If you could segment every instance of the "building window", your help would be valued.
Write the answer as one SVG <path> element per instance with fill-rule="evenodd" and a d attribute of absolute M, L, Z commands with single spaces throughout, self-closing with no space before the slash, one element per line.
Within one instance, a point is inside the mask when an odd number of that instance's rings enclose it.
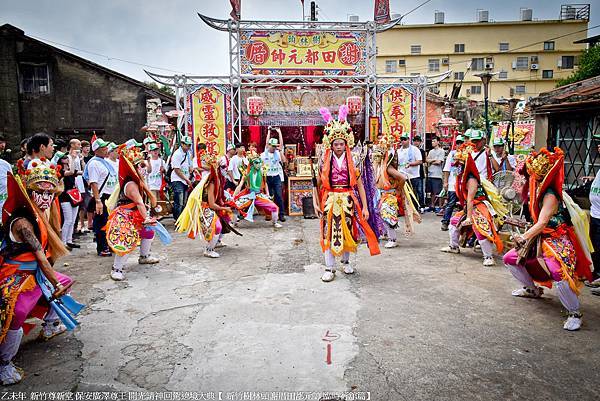
<path fill-rule="evenodd" d="M 405 59 L 401 59 L 399 60 L 398 61 L 398 65 L 401 67 L 406 67 L 406 61 Z"/>
<path fill-rule="evenodd" d="M 517 85 L 515 88 L 515 93 L 518 94 L 525 94 L 526 92 L 526 86 L 524 85 Z"/>
<path fill-rule="evenodd" d="M 438 59 L 430 59 L 428 60 L 429 72 L 439 72 L 440 66 L 440 60 Z"/>
<path fill-rule="evenodd" d="M 519 70 L 527 70 L 529 66 L 529 57 L 525 56 L 526 57 L 517 57 L 516 64 L 516 69 Z"/>
<path fill-rule="evenodd" d="M 553 70 L 543 70 L 542 73 L 542 78 L 549 79 L 553 78 Z"/>
<path fill-rule="evenodd" d="M 482 89 L 481 85 L 476 85 L 478 86 L 471 86 L 470 90 L 471 94 L 481 94 L 481 89 Z"/>
<path fill-rule="evenodd" d="M 385 72 L 388 73 L 393 73 L 397 72 L 397 65 L 395 60 L 386 60 L 385 65 Z"/>
<path fill-rule="evenodd" d="M 500 71 L 498 77 L 500 79 L 507 79 L 508 77 L 508 72 L 503 70 L 504 71 Z"/>
<path fill-rule="evenodd" d="M 546 51 L 550 51 L 555 50 L 555 42 L 553 41 L 546 41 L 548 42 L 544 42 L 544 50 Z"/>
<path fill-rule="evenodd" d="M 49 73 L 47 64 L 21 63 L 19 65 L 20 93 L 41 94 L 49 93 Z"/>
<path fill-rule="evenodd" d="M 466 73 L 462 72 L 455 72 L 454 75 L 454 79 L 457 80 L 463 80 L 464 78 L 464 74 Z"/>
<path fill-rule="evenodd" d="M 472 58 L 471 67 L 472 70 L 475 71 L 483 71 L 484 69 L 484 58 Z"/>
<path fill-rule="evenodd" d="M 411 45 L 411 54 L 421 54 L 421 45 Z"/>
<path fill-rule="evenodd" d="M 561 63 L 560 67 L 563 69 L 571 69 L 574 67 L 574 63 L 575 57 L 573 56 L 562 56 L 561 59 Z"/>
<path fill-rule="evenodd" d="M 509 43 L 505 42 L 501 42 L 500 44 L 499 42 L 499 51 L 508 51 L 509 49 Z"/>
<path fill-rule="evenodd" d="M 465 44 L 455 44 L 454 47 L 454 52 L 457 53 L 464 53 L 465 51 Z"/>
<path fill-rule="evenodd" d="M 419 76 L 422 74 L 418 73 L 411 73 L 410 76 Z"/>

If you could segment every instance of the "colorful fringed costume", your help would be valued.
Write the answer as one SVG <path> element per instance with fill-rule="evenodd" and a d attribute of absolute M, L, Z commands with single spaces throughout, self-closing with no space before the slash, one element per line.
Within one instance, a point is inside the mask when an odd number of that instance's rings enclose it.
<path fill-rule="evenodd" d="M 119 176 L 118 186 L 106 203 L 109 214 L 108 220 L 105 228 L 107 241 L 111 251 L 115 253 L 115 258 L 111 274 L 112 279 L 123 280 L 123 270 L 129 255 L 139 246 L 140 250 L 139 264 L 146 264 L 158 263 L 159 259 L 150 256 L 150 249 L 155 233 L 158 233 L 159 237 L 163 243 L 169 244 L 171 240 L 169 233 L 160 223 L 150 218 L 150 207 L 156 207 L 156 199 L 145 183 L 145 177 L 140 176 L 137 170 L 138 165 L 147 163 L 139 149 L 122 147 L 120 151 Z M 133 184 L 137 185 L 141 197 L 146 206 L 147 220 L 145 220 L 134 200 L 129 198 L 126 193 L 127 187 Z"/>
<path fill-rule="evenodd" d="M 236 232 L 228 225 L 233 218 L 232 211 L 220 204 L 220 181 L 217 175 L 216 168 L 216 160 L 214 156 L 203 151 L 197 159 L 201 170 L 201 177 L 199 182 L 189 196 L 187 204 L 176 222 L 176 228 L 178 232 L 187 233 L 189 238 L 194 239 L 200 234 L 208 244 L 206 249 L 205 256 L 214 257 L 218 257 L 218 255 L 214 250 L 224 234 L 231 231 Z M 214 200 L 214 207 L 210 206 L 209 195 Z M 211 189 L 213 194 L 208 194 Z"/>
<path fill-rule="evenodd" d="M 459 170 L 456 183 L 456 193 L 463 210 L 454 214 L 450 221 L 449 231 L 450 237 L 450 249 L 459 249 L 460 238 L 465 242 L 473 235 L 475 235 L 481 247 L 484 258 L 484 265 L 488 266 L 493 264 L 493 245 L 499 253 L 503 251 L 503 244 L 497 230 L 508 211 L 497 189 L 488 181 L 480 176 L 473 157 L 473 144 L 468 143 L 460 146 L 455 155 L 455 162 Z M 468 209 L 468 184 L 471 179 L 477 180 L 477 189 L 473 200 L 472 219 L 470 223 L 467 217 Z"/>
<path fill-rule="evenodd" d="M 44 318 L 42 337 L 49 338 L 66 330 L 72 330 L 79 325 L 75 317 L 84 306 L 76 302 L 67 292 L 72 282 L 71 278 L 55 271 L 48 266 L 64 255 L 67 251 L 46 215 L 53 216 L 54 197 L 62 188 L 59 182 L 59 168 L 49 165 L 31 166 L 27 171 L 20 171 L 21 177 L 8 174 L 7 179 L 8 198 L 3 208 L 2 219 L 5 232 L 0 259 L 0 290 L 1 296 L 0 313 L 0 375 L 3 384 L 10 384 L 20 381 L 21 375 L 11 362 L 18 349 L 23 333 L 33 327 L 24 323 L 30 317 Z M 19 238 L 23 232 L 14 227 L 30 227 L 45 257 L 45 261 L 40 259 L 30 240 Z M 57 281 L 53 284 L 52 275 Z"/>
<path fill-rule="evenodd" d="M 378 206 L 379 212 L 386 226 L 388 239 L 387 248 L 396 246 L 397 237 L 396 232 L 398 225 L 400 216 L 404 216 L 405 236 L 414 233 L 413 224 L 421 222 L 421 216 L 417 210 L 418 202 L 408 178 L 396 177 L 391 177 L 388 170 L 394 169 L 399 177 L 405 174 L 399 172 L 394 164 L 395 146 L 398 140 L 389 134 L 385 136 L 380 140 L 374 153 L 376 184 L 378 192 Z"/>
<path fill-rule="evenodd" d="M 243 216 L 245 220 L 253 222 L 255 211 L 258 210 L 270 215 L 274 225 L 278 219 L 279 209 L 277 206 L 265 192 L 266 187 L 264 178 L 265 173 L 260 155 L 254 152 L 250 152 L 247 156 L 249 163 L 247 170 L 243 173 L 245 184 L 245 188 L 238 194 L 231 195 L 228 191 L 224 194 L 229 198 L 227 203 L 236 209 Z"/>
<path fill-rule="evenodd" d="M 529 210 L 535 225 L 523 235 L 527 242 L 519 245 L 519 249 L 513 249 L 504 256 L 504 261 L 511 272 L 524 286 L 523 290 L 518 290 L 512 295 L 533 294 L 541 295 L 541 288 L 535 287 L 534 282 L 549 288 L 555 283 L 562 303 L 569 312 L 569 319 L 565 324 L 565 329 L 576 330 L 581 323 L 581 316 L 577 297 L 583 280 L 592 280 L 590 253 L 593 249 L 591 244 L 587 217 L 562 188 L 564 180 L 564 155 L 561 149 L 555 148 L 553 153 L 544 148 L 539 153 L 533 152 L 527 159 L 522 173 L 529 176 L 529 184 L 527 188 L 529 200 Z M 553 196 L 557 201 L 558 207 L 538 235 L 528 234 L 540 224 L 540 216 L 547 200 Z"/>
<path fill-rule="evenodd" d="M 364 189 L 359 178 L 359 171 L 355 166 L 351 151 L 354 144 L 353 132 L 349 124 L 346 120 L 347 110 L 346 106 L 341 106 L 338 120 L 334 120 L 327 109 L 320 109 L 327 123 L 325 128 L 326 134 L 323 140 L 325 151 L 320 173 L 320 207 L 323 213 L 321 220 L 321 247 L 325 255 L 328 272 L 334 273 L 335 256 L 342 256 L 342 263 L 348 264 L 350 252 L 356 252 L 359 239 L 359 225 L 363 233 L 372 255 L 380 254 L 377 237 L 363 216 L 362 206 L 367 207 L 365 199 L 363 206 L 355 194 L 355 189 L 362 189 L 363 193 L 359 196 L 364 196 Z M 345 141 L 345 151 L 337 158 L 331 147 L 337 139 Z M 351 270 L 345 268 L 346 273 Z"/>

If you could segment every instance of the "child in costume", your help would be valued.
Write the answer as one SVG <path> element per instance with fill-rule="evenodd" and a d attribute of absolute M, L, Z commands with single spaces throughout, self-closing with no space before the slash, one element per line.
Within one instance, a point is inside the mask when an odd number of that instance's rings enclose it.
<path fill-rule="evenodd" d="M 266 214 L 270 214 L 272 223 L 274 228 L 280 228 L 283 226 L 278 222 L 279 208 L 271 199 L 268 192 L 268 188 L 264 179 L 265 175 L 264 165 L 261 156 L 255 152 L 251 151 L 246 155 L 249 162 L 246 172 L 243 174 L 242 181 L 242 185 L 246 187 L 243 191 L 239 185 L 230 200 L 230 202 L 246 220 L 253 222 L 255 210 L 258 209 Z"/>
<path fill-rule="evenodd" d="M 372 256 L 380 253 L 377 237 L 368 223 L 369 215 L 365 190 L 358 170 L 355 166 L 352 156 L 351 149 L 354 145 L 354 137 L 352 129 L 346 119 L 348 112 L 347 106 L 342 105 L 339 110 L 338 120 L 334 120 L 327 108 L 321 108 L 320 111 L 326 122 L 323 144 L 325 151 L 320 168 L 320 174 L 316 183 L 319 188 L 319 197 L 313 197 L 315 209 L 321 219 L 321 247 L 325 257 L 326 269 L 321 279 L 325 282 L 331 282 L 335 277 L 335 256 L 341 256 L 344 274 L 354 274 L 354 269 L 349 263 L 350 252 L 356 252 L 359 239 L 359 225 L 365 237 Z M 360 204 L 355 193 L 356 189 L 360 197 Z"/>
<path fill-rule="evenodd" d="M 159 263 L 159 259 L 150 255 L 150 249 L 155 233 L 159 233 L 160 240 L 166 244 L 170 243 L 170 236 L 166 230 L 155 218 L 150 216 L 148 202 L 152 208 L 156 207 L 156 199 L 147 185 L 145 181 L 147 173 L 147 161 L 138 147 L 122 147 L 120 151 L 119 174 L 119 184 L 107 202 L 107 207 L 110 211 L 106 228 L 106 234 L 109 247 L 116 254 L 110 277 L 116 281 L 124 280 L 123 268 L 130 254 L 136 247 L 140 246 L 140 255 L 138 259 L 138 264 L 152 264 Z"/>
<path fill-rule="evenodd" d="M 187 204 L 176 222 L 177 232 L 186 232 L 189 238 L 194 239 L 200 232 L 206 241 L 207 245 L 203 255 L 210 258 L 219 258 L 220 254 L 216 252 L 215 248 L 225 233 L 232 231 L 239 235 L 237 231 L 233 230 L 229 224 L 233 217 L 232 209 L 221 201 L 223 192 L 220 186 L 220 181 L 216 171 L 218 166 L 216 157 L 202 148 L 198 153 L 197 157 L 200 175 L 200 181 L 189 195 Z"/>
<path fill-rule="evenodd" d="M 591 280 L 591 269 L 590 252 L 592 248 L 586 216 L 563 189 L 564 173 L 564 155 L 561 149 L 555 148 L 553 153 L 544 148 L 539 153 L 533 152 L 529 155 L 523 168 L 521 174 L 528 176 L 529 185 L 524 188 L 526 192 L 524 199 L 529 199 L 529 210 L 534 223 L 523 235 L 514 237 L 515 247 L 504 256 L 504 263 L 516 279 L 524 286 L 512 292 L 513 296 L 533 298 L 540 298 L 543 293 L 543 288 L 536 286 L 535 283 L 551 288 L 554 281 L 561 302 L 568 312 L 568 317 L 564 324 L 563 329 L 571 331 L 578 330 L 583 322 L 579 307 L 578 293 L 584 279 Z"/>
<path fill-rule="evenodd" d="M 52 265 L 68 252 L 57 233 L 56 228 L 60 226 L 55 196 L 62 188 L 59 179 L 59 168 L 53 165 L 32 161 L 25 172 L 21 161 L 18 166 L 21 177 L 8 174 L 7 179 L 8 198 L 3 208 L 2 219 L 5 232 L 0 259 L 0 289 L 1 293 L 0 316 L 0 382 L 4 385 L 13 384 L 22 380 L 23 372 L 15 367 L 12 361 L 19 348 L 23 333 L 32 327 L 24 322 L 30 317 L 43 318 L 44 322 L 40 338 L 47 340 L 67 330 L 73 330 L 78 324 L 74 317 L 83 307 L 67 294 L 72 284 L 71 278 L 55 271 Z"/>
<path fill-rule="evenodd" d="M 421 223 L 421 217 L 417 209 L 418 203 L 407 176 L 397 170 L 395 154 L 395 145 L 398 141 L 392 134 L 388 134 L 381 137 L 373 154 L 375 169 L 376 185 L 379 197 L 378 206 L 379 212 L 384 222 L 387 233 L 388 241 L 384 246 L 386 248 L 394 248 L 398 246 L 396 229 L 399 224 L 399 216 L 404 216 L 405 228 L 405 235 L 408 236 L 413 233 L 413 222 Z"/>
<path fill-rule="evenodd" d="M 456 185 L 456 193 L 463 210 L 455 213 L 450 220 L 449 232 L 450 238 L 450 246 L 440 249 L 443 252 L 460 254 L 459 246 L 461 235 L 465 241 L 474 234 L 479 241 L 483 255 L 483 266 L 488 267 L 494 265 L 493 250 L 495 244 L 497 252 L 502 252 L 503 244 L 498 234 L 497 229 L 498 224 L 507 215 L 507 210 L 499 193 L 492 183 L 481 177 L 473 156 L 474 148 L 472 143 L 465 143 L 458 148 L 454 157 L 455 163 L 458 170 Z"/>

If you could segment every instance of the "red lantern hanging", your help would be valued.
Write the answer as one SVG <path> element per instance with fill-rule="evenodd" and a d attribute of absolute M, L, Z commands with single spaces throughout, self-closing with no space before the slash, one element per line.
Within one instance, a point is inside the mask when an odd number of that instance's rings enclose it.
<path fill-rule="evenodd" d="M 348 108 L 348 114 L 353 115 L 357 115 L 361 112 L 362 108 L 362 97 L 358 96 L 349 96 L 346 100 L 346 104 Z"/>
<path fill-rule="evenodd" d="M 249 116 L 254 117 L 258 117 L 262 114 L 264 110 L 264 106 L 265 102 L 263 97 L 258 96 L 251 96 L 247 98 L 247 111 Z"/>

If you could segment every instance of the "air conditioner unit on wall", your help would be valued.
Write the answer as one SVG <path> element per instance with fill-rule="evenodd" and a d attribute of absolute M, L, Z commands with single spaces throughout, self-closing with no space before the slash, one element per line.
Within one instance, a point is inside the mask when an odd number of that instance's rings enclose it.
<path fill-rule="evenodd" d="M 442 58 L 442 65 L 449 65 L 449 58 Z"/>
<path fill-rule="evenodd" d="M 486 70 L 490 70 L 494 69 L 494 63 L 487 63 L 485 64 L 485 68 Z"/>
<path fill-rule="evenodd" d="M 538 70 L 539 68 L 539 64 L 531 64 L 530 67 L 531 70 Z"/>
<path fill-rule="evenodd" d="M 512 69 L 516 69 L 517 67 L 517 63 L 518 62 L 514 61 L 512 63 Z"/>

